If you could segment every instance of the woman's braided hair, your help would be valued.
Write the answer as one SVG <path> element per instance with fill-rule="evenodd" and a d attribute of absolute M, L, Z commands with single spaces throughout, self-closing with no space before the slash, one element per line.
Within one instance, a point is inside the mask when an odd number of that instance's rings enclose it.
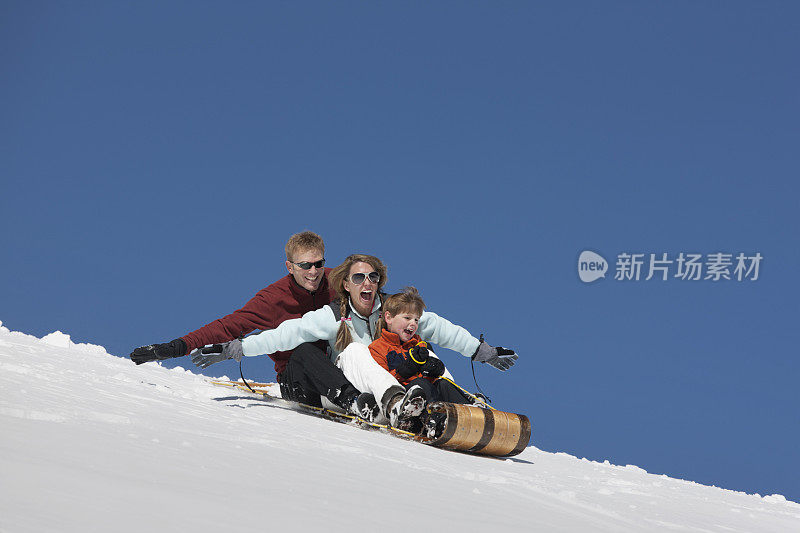
<path fill-rule="evenodd" d="M 380 259 L 374 256 L 362 254 L 352 254 L 345 259 L 343 263 L 333 269 L 328 276 L 329 282 L 336 292 L 339 300 L 341 321 L 337 333 L 335 348 L 340 351 L 344 350 L 352 341 L 352 337 L 345 320 L 349 317 L 350 308 L 348 304 L 350 294 L 344 289 L 344 283 L 349 277 L 351 268 L 355 263 L 362 262 L 366 263 L 373 267 L 380 276 L 380 280 L 377 288 L 377 295 L 382 299 L 382 288 L 386 282 L 387 268 Z M 376 333 L 380 332 L 379 328 Z"/>

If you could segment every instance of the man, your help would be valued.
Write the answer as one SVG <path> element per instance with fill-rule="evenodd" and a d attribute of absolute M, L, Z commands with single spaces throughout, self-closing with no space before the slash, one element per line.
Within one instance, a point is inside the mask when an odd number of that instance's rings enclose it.
<path fill-rule="evenodd" d="M 330 289 L 327 277 L 330 268 L 324 268 L 324 242 L 320 236 L 309 230 L 291 236 L 286 245 L 286 266 L 288 275 L 258 292 L 244 307 L 170 342 L 145 346 L 135 349 L 129 357 L 137 364 L 183 356 L 194 350 L 210 344 L 221 343 L 240 338 L 256 329 L 265 330 L 273 329 L 286 320 L 297 317 L 327 305 L 336 293 Z M 333 403 L 348 411 L 371 419 L 377 412 L 377 405 L 371 394 L 361 394 L 344 376 L 325 354 L 325 343 L 321 342 L 303 344 L 291 351 L 271 353 L 283 398 L 321 406 L 320 396 L 325 396 Z"/>

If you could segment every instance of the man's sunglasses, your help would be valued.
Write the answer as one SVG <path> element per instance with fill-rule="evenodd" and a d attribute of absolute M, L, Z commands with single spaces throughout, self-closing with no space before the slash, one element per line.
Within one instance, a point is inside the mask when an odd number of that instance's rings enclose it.
<path fill-rule="evenodd" d="M 353 284 L 358 285 L 363 284 L 366 279 L 369 278 L 370 282 L 374 284 L 378 284 L 380 280 L 380 276 L 378 272 L 374 271 L 367 274 L 362 272 L 351 274 L 350 280 Z"/>
<path fill-rule="evenodd" d="M 291 262 L 299 267 L 304 270 L 310 270 L 312 266 L 318 269 L 322 268 L 325 263 L 325 258 L 315 262 Z"/>

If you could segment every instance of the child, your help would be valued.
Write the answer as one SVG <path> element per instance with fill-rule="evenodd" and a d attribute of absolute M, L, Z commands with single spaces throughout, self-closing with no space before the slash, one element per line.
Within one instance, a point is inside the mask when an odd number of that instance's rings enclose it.
<path fill-rule="evenodd" d="M 435 356 L 427 343 L 421 340 L 416 333 L 425 305 L 417 290 L 413 287 L 407 287 L 402 292 L 390 296 L 384 301 L 383 314 L 378 326 L 381 335 L 369 345 L 369 351 L 378 364 L 393 375 L 399 383 L 409 389 L 416 384 L 424 390 L 426 402 L 443 401 L 454 403 L 470 404 L 474 401 L 454 384 L 441 361 Z"/>

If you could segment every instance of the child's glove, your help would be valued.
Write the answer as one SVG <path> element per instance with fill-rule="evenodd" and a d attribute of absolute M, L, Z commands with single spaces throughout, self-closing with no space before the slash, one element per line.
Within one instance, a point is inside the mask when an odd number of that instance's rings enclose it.
<path fill-rule="evenodd" d="M 443 362 L 439 359 L 435 357 L 429 356 L 426 362 L 422 366 L 421 372 L 424 377 L 435 378 L 442 376 L 445 370 L 445 366 Z"/>
<path fill-rule="evenodd" d="M 418 345 L 413 347 L 402 355 L 403 359 L 401 363 L 396 368 L 397 374 L 406 379 L 411 378 L 412 376 L 423 373 L 424 367 L 429 360 L 434 358 L 429 358 L 429 351 L 425 342 L 420 342 Z"/>

